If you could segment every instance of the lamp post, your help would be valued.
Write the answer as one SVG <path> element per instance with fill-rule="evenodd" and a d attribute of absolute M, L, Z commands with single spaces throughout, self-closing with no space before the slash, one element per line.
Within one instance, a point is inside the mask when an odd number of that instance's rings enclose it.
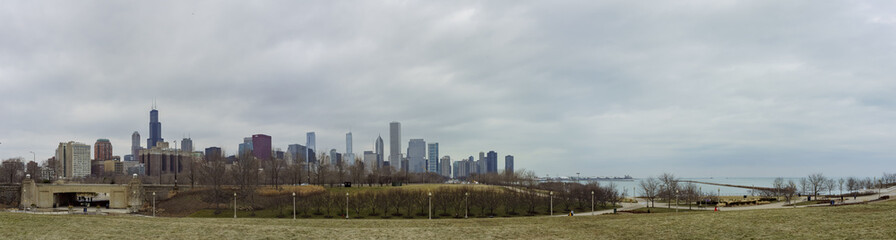
<path fill-rule="evenodd" d="M 468 218 L 468 209 L 469 211 L 468 202 L 469 192 L 465 192 L 465 219 Z"/>
<path fill-rule="evenodd" d="M 157 216 L 156 215 L 155 200 L 156 202 L 156 192 L 153 192 L 153 217 Z"/>
<path fill-rule="evenodd" d="M 679 191 L 680 190 L 676 189 L 676 212 L 678 212 L 679 198 Z"/>
<path fill-rule="evenodd" d="M 697 198 L 698 198 L 698 209 L 701 205 L 702 199 L 703 196 L 701 196 L 702 194 L 702 187 L 699 187 Z"/>
<path fill-rule="evenodd" d="M 550 197 L 550 215 L 553 216 L 553 193 L 552 191 L 549 193 Z"/>
<path fill-rule="evenodd" d="M 432 217 L 432 192 L 428 192 L 429 202 L 429 218 L 431 221 Z"/>
<path fill-rule="evenodd" d="M 174 167 L 174 190 L 176 191 L 178 190 L 177 175 L 180 165 L 180 159 L 179 152 L 177 146 L 177 140 L 174 140 L 175 150 L 175 159 L 176 165 L 172 167 Z"/>
<path fill-rule="evenodd" d="M 592 213 L 591 211 L 593 217 L 594 213 L 594 191 L 591 191 L 591 199 Z"/>
<path fill-rule="evenodd" d="M 233 194 L 234 199 L 233 197 L 234 218 L 237 218 L 237 213 L 236 200 L 237 194 L 235 191 Z"/>
<path fill-rule="evenodd" d="M 292 193 L 293 201 L 293 219 L 296 219 L 296 193 L 294 192 Z"/>
<path fill-rule="evenodd" d="M 349 201 L 348 203 L 349 199 L 349 194 L 347 191 L 345 195 L 346 197 L 346 209 L 345 218 L 348 219 L 349 219 Z"/>

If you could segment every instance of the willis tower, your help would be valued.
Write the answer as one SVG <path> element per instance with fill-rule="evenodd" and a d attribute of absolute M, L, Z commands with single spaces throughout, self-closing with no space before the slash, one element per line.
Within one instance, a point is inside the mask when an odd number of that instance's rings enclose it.
<path fill-rule="evenodd" d="M 164 138 L 161 138 L 161 124 L 158 120 L 158 112 L 156 109 L 157 106 L 153 103 L 152 111 L 151 109 L 150 114 L 149 133 L 149 137 L 147 140 L 147 149 L 151 148 L 156 146 L 158 142 L 162 142 Z"/>

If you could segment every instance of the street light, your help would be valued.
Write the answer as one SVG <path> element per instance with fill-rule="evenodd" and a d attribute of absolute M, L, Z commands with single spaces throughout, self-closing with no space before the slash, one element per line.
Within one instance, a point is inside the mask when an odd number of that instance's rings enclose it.
<path fill-rule="evenodd" d="M 679 191 L 680 190 L 676 189 L 676 212 L 678 212 L 679 198 Z"/>
<path fill-rule="evenodd" d="M 294 192 L 292 193 L 293 201 L 293 218 L 296 219 L 296 193 Z"/>
<path fill-rule="evenodd" d="M 552 191 L 549 193 L 550 197 L 550 214 L 552 217 L 553 213 L 553 193 Z"/>
<path fill-rule="evenodd" d="M 153 192 L 153 217 L 157 216 L 156 215 L 155 200 L 156 202 L 156 192 Z"/>
<path fill-rule="evenodd" d="M 468 218 L 468 209 L 469 211 L 468 202 L 469 192 L 465 192 L 465 219 Z"/>
<path fill-rule="evenodd" d="M 428 192 L 429 202 L 429 218 L 431 221 L 432 217 L 432 192 Z"/>
<path fill-rule="evenodd" d="M 236 200 L 237 194 L 235 191 L 233 194 L 234 199 L 233 197 L 233 201 L 234 215 L 235 220 L 237 217 L 237 210 L 236 203 L 237 205 Z"/>
<path fill-rule="evenodd" d="M 591 211 L 593 217 L 594 213 L 594 191 L 591 191 L 591 199 L 592 213 Z"/>
<path fill-rule="evenodd" d="M 349 219 L 349 206 L 348 208 L 349 204 L 349 194 L 347 191 L 345 195 L 346 197 L 346 211 L 345 218 L 348 219 Z"/>

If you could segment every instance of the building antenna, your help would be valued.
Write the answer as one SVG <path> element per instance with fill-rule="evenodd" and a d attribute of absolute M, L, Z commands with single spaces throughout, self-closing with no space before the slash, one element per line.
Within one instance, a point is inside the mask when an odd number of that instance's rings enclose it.
<path fill-rule="evenodd" d="M 155 110 L 157 109 L 156 99 L 154 98 L 153 100 L 152 109 Z"/>

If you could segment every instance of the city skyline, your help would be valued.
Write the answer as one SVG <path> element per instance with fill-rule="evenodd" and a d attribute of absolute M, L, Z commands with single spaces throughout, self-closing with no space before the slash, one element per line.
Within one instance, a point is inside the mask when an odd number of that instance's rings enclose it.
<path fill-rule="evenodd" d="M 778 2 L 584 2 L 577 4 L 546 2 L 399 2 L 257 3 L 250 7 L 209 3 L 174 4 L 147 2 L 120 5 L 74 2 L 10 2 L 0 21 L 0 73 L 0 158 L 22 157 L 30 161 L 32 150 L 40 162 L 52 156 L 59 143 L 73 141 L 90 145 L 102 137 L 112 142 L 114 155 L 123 157 L 132 151 L 127 145 L 134 131 L 139 132 L 142 147 L 157 135 L 171 142 L 189 133 L 195 150 L 215 146 L 232 155 L 243 138 L 257 134 L 269 134 L 275 147 L 306 143 L 306 132 L 316 132 L 316 153 L 345 148 L 345 133 L 351 130 L 355 154 L 371 150 L 378 135 L 390 144 L 390 121 L 402 123 L 398 154 L 406 153 L 407 138 L 440 143 L 440 154 L 458 159 L 488 151 L 515 156 L 515 170 L 534 170 L 541 176 L 584 174 L 645 177 L 669 171 L 687 177 L 789 177 L 824 172 L 832 176 L 859 176 L 879 173 L 877 166 L 888 166 L 896 156 L 891 147 L 896 140 L 896 107 L 890 96 L 896 95 L 892 50 L 895 3 L 830 2 L 807 4 L 782 4 Z M 158 135 L 148 129 L 149 109 L 159 108 Z"/>

